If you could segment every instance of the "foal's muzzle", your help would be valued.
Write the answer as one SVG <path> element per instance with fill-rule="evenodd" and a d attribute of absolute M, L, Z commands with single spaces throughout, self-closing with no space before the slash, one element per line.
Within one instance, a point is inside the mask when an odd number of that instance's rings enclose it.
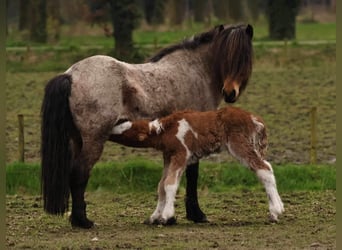
<path fill-rule="evenodd" d="M 238 96 L 237 97 L 236 92 L 234 89 L 229 93 L 227 93 L 224 89 L 222 92 L 224 99 L 225 102 L 230 103 L 234 103 L 236 101 Z"/>

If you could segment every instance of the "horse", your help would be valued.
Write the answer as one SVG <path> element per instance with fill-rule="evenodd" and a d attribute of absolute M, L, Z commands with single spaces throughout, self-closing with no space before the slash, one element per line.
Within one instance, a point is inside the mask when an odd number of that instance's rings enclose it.
<path fill-rule="evenodd" d="M 61 216 L 68 210 L 70 194 L 72 203 L 70 222 L 73 227 L 90 228 L 95 224 L 87 218 L 84 194 L 93 166 L 100 158 L 106 141 L 117 142 L 111 137 L 113 128 L 123 122 L 144 118 L 149 119 L 167 115 L 176 110 L 191 109 L 202 111 L 216 109 L 222 100 L 228 103 L 235 103 L 246 87 L 252 72 L 253 51 L 252 47 L 253 27 L 248 24 L 238 24 L 236 25 L 218 25 L 208 31 L 196 35 L 181 42 L 162 49 L 144 63 L 132 64 L 104 55 L 97 55 L 85 58 L 72 65 L 63 73 L 57 75 L 48 81 L 45 87 L 41 108 L 41 187 L 44 210 L 48 213 Z M 185 199 L 187 218 L 195 222 L 207 222 L 206 216 L 199 207 L 197 195 L 198 161 L 188 166 L 186 171 L 187 181 L 186 199 Z"/>
<path fill-rule="evenodd" d="M 255 173 L 264 186 L 269 200 L 270 221 L 278 221 L 278 217 L 284 210 L 284 206 L 277 190 L 276 182 L 271 165 L 265 158 L 267 147 L 267 137 L 265 124 L 261 118 L 241 109 L 234 107 L 226 107 L 215 111 L 208 111 L 204 112 L 194 111 L 179 111 L 167 116 L 150 121 L 145 119 L 125 122 L 114 127 L 112 131 L 112 138 L 127 146 L 136 147 L 148 147 L 157 149 L 163 153 L 164 167 L 163 174 L 158 186 L 158 202 L 155 210 L 145 223 L 169 225 L 176 223 L 174 204 L 176 193 L 183 173 L 187 165 L 197 161 L 204 156 L 226 149 L 233 156 Z"/>

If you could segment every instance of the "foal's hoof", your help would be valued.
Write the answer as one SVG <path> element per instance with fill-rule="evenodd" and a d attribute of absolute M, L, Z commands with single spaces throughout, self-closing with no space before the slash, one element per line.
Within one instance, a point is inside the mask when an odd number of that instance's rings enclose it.
<path fill-rule="evenodd" d="M 74 227 L 75 227 L 87 229 L 92 228 L 94 226 L 94 222 L 86 218 L 79 218 L 71 216 L 70 216 L 69 220 L 73 228 Z"/>
<path fill-rule="evenodd" d="M 157 225 L 161 224 L 160 220 L 158 219 L 150 220 L 152 219 L 148 218 L 144 220 L 143 224 L 150 225 Z"/>
<path fill-rule="evenodd" d="M 178 222 L 177 221 L 175 217 L 172 217 L 166 220 L 162 219 L 161 222 L 162 225 L 174 225 Z"/>
<path fill-rule="evenodd" d="M 269 217 L 269 221 L 272 223 L 277 223 L 279 221 L 277 216 L 271 214 Z"/>

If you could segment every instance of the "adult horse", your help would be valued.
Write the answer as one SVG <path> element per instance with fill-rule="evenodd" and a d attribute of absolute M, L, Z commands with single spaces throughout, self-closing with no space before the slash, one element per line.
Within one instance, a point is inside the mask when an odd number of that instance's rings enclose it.
<path fill-rule="evenodd" d="M 248 82 L 252 69 L 252 45 L 253 29 L 251 25 L 241 25 L 227 26 L 220 25 L 207 32 L 202 33 L 180 43 L 163 49 L 144 64 L 129 64 L 107 56 L 98 55 L 86 58 L 74 64 L 65 72 L 51 79 L 46 86 L 42 107 L 41 141 L 42 189 L 45 211 L 52 214 L 63 214 L 68 208 L 68 203 L 70 192 L 72 198 L 71 225 L 88 229 L 94 225 L 87 217 L 84 195 L 91 169 L 100 157 L 106 140 L 116 141 L 111 135 L 113 127 L 125 121 L 143 118 L 154 118 L 166 115 L 176 110 L 191 109 L 202 111 L 216 109 L 223 98 L 227 102 L 232 103 L 236 101 Z M 198 162 L 187 167 L 186 173 L 187 181 L 186 206 L 187 218 L 196 222 L 206 221 L 206 217 L 199 207 L 197 197 Z"/>

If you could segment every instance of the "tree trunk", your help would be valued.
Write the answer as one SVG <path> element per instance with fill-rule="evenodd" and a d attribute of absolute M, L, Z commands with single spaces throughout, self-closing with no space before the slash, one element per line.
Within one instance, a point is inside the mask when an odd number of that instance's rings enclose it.
<path fill-rule="evenodd" d="M 170 24 L 173 25 L 181 25 L 183 22 L 185 18 L 186 8 L 186 2 L 183 0 L 171 0 L 170 5 Z"/>
<path fill-rule="evenodd" d="M 46 12 L 46 0 L 31 0 L 30 3 L 30 17 L 31 21 L 30 26 L 30 39 L 35 42 L 45 43 L 47 41 L 46 20 L 47 19 Z"/>
<path fill-rule="evenodd" d="M 228 7 L 229 17 L 230 17 L 235 21 L 233 22 L 241 21 L 243 18 L 243 14 L 244 16 L 242 5 L 242 1 L 230 0 L 228 0 Z"/>
<path fill-rule="evenodd" d="M 111 11 L 112 17 L 112 22 L 114 30 L 113 34 L 115 42 L 115 52 L 116 56 L 120 59 L 127 59 L 132 57 L 134 49 L 133 46 L 133 31 L 136 26 L 139 17 L 137 7 L 134 0 L 122 0 L 118 1 L 116 0 L 110 0 Z"/>
<path fill-rule="evenodd" d="M 61 21 L 60 12 L 60 1 L 58 0 L 47 0 L 47 4 L 48 24 L 48 32 L 49 38 L 53 41 L 58 41 L 60 36 L 60 19 Z"/>
<path fill-rule="evenodd" d="M 260 0 L 247 0 L 248 9 L 251 17 L 253 21 L 257 21 L 259 17 L 260 11 Z"/>
<path fill-rule="evenodd" d="M 19 9 L 19 22 L 18 29 L 21 31 L 29 28 L 29 10 L 30 0 L 20 0 Z"/>
<path fill-rule="evenodd" d="M 213 8 L 215 16 L 221 21 L 227 22 L 225 21 L 227 21 L 229 17 L 228 12 L 228 1 L 226 0 L 213 0 Z"/>
<path fill-rule="evenodd" d="M 294 39 L 296 35 L 296 17 L 300 1 L 298 0 L 268 0 L 267 11 L 268 20 L 269 24 L 269 38 L 279 40 L 286 39 Z"/>
<path fill-rule="evenodd" d="M 204 22 L 206 17 L 207 8 L 208 4 L 208 0 L 196 0 L 198 1 L 194 1 L 194 7 L 193 5 L 194 11 L 194 21 L 197 22 Z"/>
<path fill-rule="evenodd" d="M 144 7 L 145 19 L 148 24 L 160 24 L 164 22 L 164 11 L 165 1 L 163 0 L 145 0 L 144 3 Z"/>

